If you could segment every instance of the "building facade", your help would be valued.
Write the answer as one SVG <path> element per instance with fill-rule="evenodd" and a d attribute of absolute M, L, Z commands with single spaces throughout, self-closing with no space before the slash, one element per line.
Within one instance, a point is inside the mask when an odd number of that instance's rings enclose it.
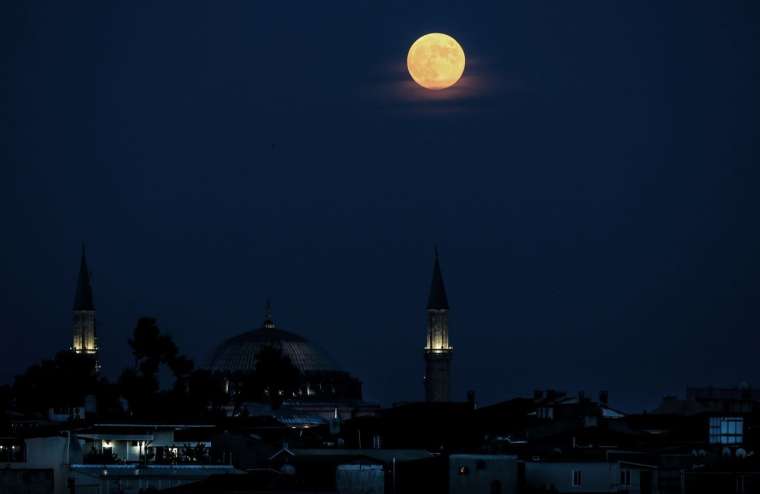
<path fill-rule="evenodd" d="M 453 350 L 449 341 L 448 313 L 449 307 L 441 270 L 438 253 L 436 248 L 432 280 L 427 307 L 427 337 L 425 349 L 425 372 L 424 381 L 426 402 L 445 402 L 450 400 L 450 384 L 451 362 Z"/>

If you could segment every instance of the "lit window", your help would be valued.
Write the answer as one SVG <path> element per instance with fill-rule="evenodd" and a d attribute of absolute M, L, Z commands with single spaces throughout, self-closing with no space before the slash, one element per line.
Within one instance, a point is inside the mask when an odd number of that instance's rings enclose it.
<path fill-rule="evenodd" d="M 573 470 L 572 473 L 572 486 L 575 487 L 581 487 L 582 483 L 582 472 L 579 470 Z"/>
<path fill-rule="evenodd" d="M 711 417 L 709 420 L 709 440 L 710 444 L 720 444 L 725 445 L 742 444 L 743 440 L 743 418 L 739 417 Z"/>
<path fill-rule="evenodd" d="M 621 470 L 621 485 L 626 486 L 630 486 L 631 484 L 631 471 L 629 470 Z"/>

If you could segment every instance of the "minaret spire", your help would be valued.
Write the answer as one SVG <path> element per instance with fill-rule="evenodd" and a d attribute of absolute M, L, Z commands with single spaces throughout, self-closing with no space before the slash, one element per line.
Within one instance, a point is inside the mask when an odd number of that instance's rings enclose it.
<path fill-rule="evenodd" d="M 440 266 L 439 256 L 437 246 L 434 249 L 434 265 L 430 291 L 429 293 L 427 309 L 449 310 L 447 295 Z"/>
<path fill-rule="evenodd" d="M 73 339 L 71 348 L 74 352 L 92 355 L 97 359 L 97 353 L 98 349 L 96 333 L 95 314 L 95 308 L 93 298 L 93 292 L 91 282 L 91 274 L 88 268 L 86 256 L 86 249 L 83 242 L 76 289 L 73 307 Z"/>
<path fill-rule="evenodd" d="M 80 265 L 73 309 L 74 311 L 81 310 L 94 311 L 93 293 L 92 290 L 90 273 L 88 269 L 86 257 L 86 248 L 83 242 L 81 252 Z"/>
<path fill-rule="evenodd" d="M 449 345 L 448 322 L 448 316 L 449 306 L 441 269 L 437 246 L 434 250 L 434 262 L 432 278 L 427 306 L 427 339 L 425 349 L 425 389 L 426 401 L 449 401 L 450 387 L 450 371 L 453 348 Z"/>

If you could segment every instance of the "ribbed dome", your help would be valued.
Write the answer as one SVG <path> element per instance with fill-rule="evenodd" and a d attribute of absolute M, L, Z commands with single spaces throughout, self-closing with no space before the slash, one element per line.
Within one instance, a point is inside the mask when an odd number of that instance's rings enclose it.
<path fill-rule="evenodd" d="M 284 354 L 288 356 L 294 365 L 303 373 L 317 371 L 340 371 L 339 366 L 322 350 L 299 335 L 286 331 L 274 328 L 274 324 L 268 320 L 269 324 L 265 323 L 265 327 L 244 333 L 228 339 L 220 345 L 213 355 L 210 365 L 211 370 L 232 372 L 239 371 L 250 371 L 255 370 L 255 356 L 264 345 L 274 346 L 280 348 Z"/>

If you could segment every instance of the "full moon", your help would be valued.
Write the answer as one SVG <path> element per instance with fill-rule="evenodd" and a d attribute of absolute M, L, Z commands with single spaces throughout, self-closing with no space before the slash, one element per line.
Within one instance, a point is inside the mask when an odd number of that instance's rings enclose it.
<path fill-rule="evenodd" d="M 414 81 L 424 88 L 435 90 L 441 90 L 452 86 L 461 78 L 465 65 L 465 54 L 459 43 L 453 37 L 440 33 L 430 33 L 421 37 L 414 42 L 410 48 L 407 57 L 407 68 Z"/>

